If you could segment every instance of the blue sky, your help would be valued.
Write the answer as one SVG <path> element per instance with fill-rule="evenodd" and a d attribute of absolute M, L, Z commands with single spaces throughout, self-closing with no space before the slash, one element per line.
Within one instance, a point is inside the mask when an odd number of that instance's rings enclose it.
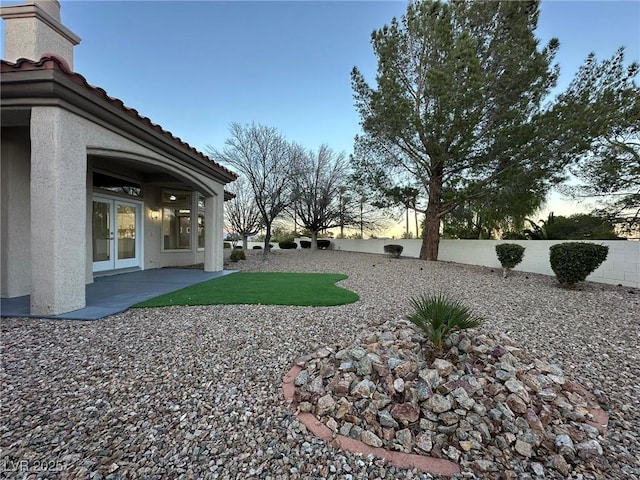
<path fill-rule="evenodd" d="M 405 11 L 405 1 L 231 1 L 62 1 L 62 21 L 83 40 L 75 51 L 75 70 L 85 76 L 91 84 L 99 86 L 199 150 L 208 145 L 223 146 L 231 122 L 249 123 L 253 121 L 277 128 L 290 139 L 312 149 L 325 142 L 335 149 L 351 153 L 353 138 L 359 131 L 359 119 L 353 106 L 350 71 L 356 65 L 372 84 L 375 75 L 376 61 L 369 41 L 371 32 Z M 619 46 L 626 46 L 628 61 L 640 59 L 640 1 L 548 1 L 543 1 L 538 34 L 543 43 L 555 35 L 562 43 L 557 58 L 562 70 L 560 84 L 565 86 L 589 52 L 595 51 L 599 58 L 610 57 Z"/>

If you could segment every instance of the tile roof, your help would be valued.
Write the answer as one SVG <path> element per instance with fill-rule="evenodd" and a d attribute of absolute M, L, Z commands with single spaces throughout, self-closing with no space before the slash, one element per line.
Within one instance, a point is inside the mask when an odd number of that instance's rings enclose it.
<path fill-rule="evenodd" d="M 17 71 L 55 70 L 61 72 L 74 82 L 93 94 L 137 120 L 148 128 L 154 130 L 190 152 L 201 160 L 211 164 L 226 174 L 235 178 L 239 177 L 236 173 L 224 167 L 190 145 L 178 137 L 174 136 L 171 132 L 165 130 L 159 125 L 154 123 L 147 117 L 143 116 L 136 110 L 125 105 L 120 99 L 114 98 L 109 96 L 104 89 L 92 85 L 88 83 L 84 76 L 70 70 L 68 64 L 63 60 L 55 56 L 44 56 L 38 61 L 22 58 L 18 59 L 15 63 L 4 60 L 0 60 L 0 73 L 2 74 Z"/>

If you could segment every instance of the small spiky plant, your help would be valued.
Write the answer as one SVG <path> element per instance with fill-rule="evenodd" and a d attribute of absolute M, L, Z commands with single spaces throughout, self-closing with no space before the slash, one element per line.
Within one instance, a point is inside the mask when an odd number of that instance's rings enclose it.
<path fill-rule="evenodd" d="M 422 295 L 410 300 L 414 311 L 405 318 L 421 329 L 433 344 L 437 352 L 441 354 L 443 343 L 452 332 L 477 327 L 482 323 L 483 319 L 472 314 L 469 308 L 463 305 L 460 301 L 447 298 L 443 293 Z"/>

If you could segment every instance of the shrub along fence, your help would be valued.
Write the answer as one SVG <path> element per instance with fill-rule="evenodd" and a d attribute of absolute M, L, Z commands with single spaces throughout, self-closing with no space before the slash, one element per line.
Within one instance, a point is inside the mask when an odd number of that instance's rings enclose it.
<path fill-rule="evenodd" d="M 485 266 L 501 270 L 502 268 L 496 254 L 495 246 L 504 243 L 514 243 L 525 247 L 524 259 L 513 270 L 554 276 L 549 259 L 549 249 L 552 245 L 567 242 L 561 241 L 527 240 L 523 241 L 509 240 L 440 240 L 438 260 L 467 264 Z M 640 241 L 599 240 L 586 242 L 609 246 L 609 252 L 605 262 L 587 277 L 587 281 L 629 286 L 640 288 Z M 383 254 L 384 245 L 393 244 L 403 245 L 402 257 L 419 257 L 422 240 L 380 239 L 354 240 L 346 239 L 332 239 L 331 248 L 338 250 Z"/>

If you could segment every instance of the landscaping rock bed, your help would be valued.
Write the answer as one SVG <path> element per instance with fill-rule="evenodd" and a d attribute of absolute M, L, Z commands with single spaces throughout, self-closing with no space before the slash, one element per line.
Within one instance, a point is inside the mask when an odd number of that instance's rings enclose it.
<path fill-rule="evenodd" d="M 577 381 L 594 394 L 610 417 L 606 434 L 596 436 L 604 454 L 579 462 L 568 462 L 570 480 L 640 480 L 640 349 L 640 294 L 634 289 L 587 283 L 578 292 L 559 289 L 553 277 L 512 272 L 508 278 L 487 268 L 336 251 L 294 250 L 272 252 L 264 263 L 260 251 L 247 252 L 247 259 L 228 266 L 249 271 L 340 272 L 350 276 L 337 284 L 360 294 L 360 302 L 336 307 L 296 307 L 245 305 L 133 309 L 103 320 L 91 322 L 5 318 L 1 319 L 0 408 L 0 464 L 3 478 L 74 479 L 246 479 L 285 480 L 308 479 L 356 480 L 431 479 L 440 477 L 393 465 L 378 456 L 352 454 L 318 438 L 296 417 L 282 394 L 282 380 L 298 357 L 328 346 L 350 345 L 370 334 L 404 331 L 401 322 L 410 310 L 409 299 L 425 292 L 443 291 L 465 303 L 486 320 L 482 332 L 499 342 L 503 333 L 528 355 L 561 367 L 565 378 Z M 516 457 L 523 470 L 518 479 L 535 480 L 541 464 L 547 479 L 561 474 L 539 457 L 544 442 L 530 459 Z M 500 472 L 474 473 L 473 466 L 464 466 L 456 479 L 500 479 Z M 489 444 L 477 452 L 477 460 L 502 461 L 490 451 Z"/>
<path fill-rule="evenodd" d="M 295 378 L 295 406 L 299 412 L 312 412 L 334 433 L 350 437 L 372 447 L 448 459 L 480 474 L 516 479 L 529 470 L 549 478 L 565 478 L 585 461 L 602 465 L 603 450 L 598 440 L 605 430 L 606 416 L 590 394 L 568 379 L 558 366 L 530 356 L 506 338 L 498 338 L 488 333 L 476 334 L 469 332 L 452 335 L 447 342 L 446 356 L 430 358 L 434 349 L 413 329 L 400 322 L 387 322 L 379 327 L 367 330 L 353 342 L 327 346 L 296 361 L 301 370 Z"/>

